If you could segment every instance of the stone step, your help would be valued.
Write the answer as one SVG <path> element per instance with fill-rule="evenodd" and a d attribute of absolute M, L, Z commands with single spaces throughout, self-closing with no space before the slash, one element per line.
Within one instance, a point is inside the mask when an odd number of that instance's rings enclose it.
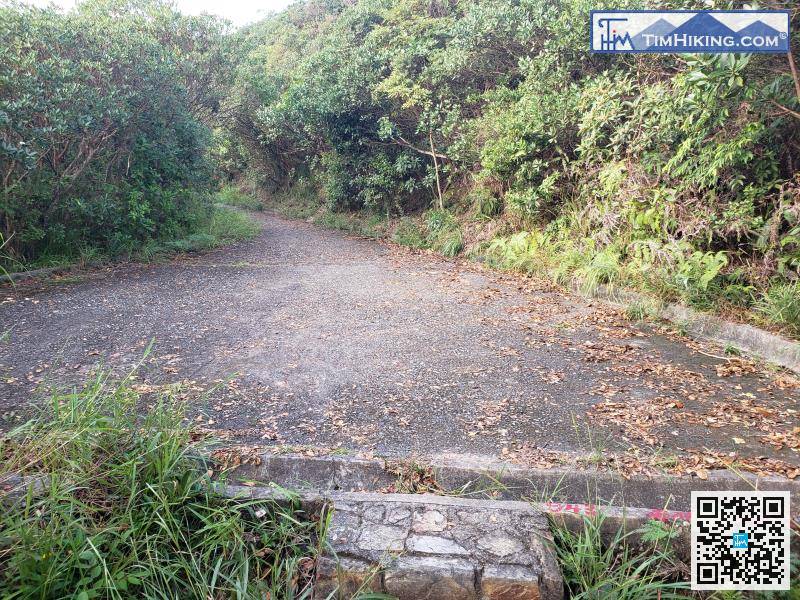
<path fill-rule="evenodd" d="M 315 597 L 350 599 L 360 591 L 382 592 L 403 600 L 559 600 L 563 598 L 563 582 L 552 546 L 552 538 L 545 515 L 531 504 L 515 501 L 491 501 L 429 495 L 362 493 L 339 493 L 331 495 L 333 513 L 328 533 L 329 551 L 318 562 Z"/>
<path fill-rule="evenodd" d="M 741 489 L 789 491 L 793 507 L 800 507 L 800 479 L 792 480 L 775 476 L 762 476 L 730 471 L 710 471 L 706 480 L 693 477 L 669 475 L 627 475 L 615 469 L 607 470 L 579 465 L 589 457 L 576 455 L 570 464 L 549 468 L 530 468 L 484 456 L 444 455 L 427 459 L 417 458 L 413 464 L 418 468 L 427 469 L 443 491 L 467 490 L 474 496 L 511 500 L 526 498 L 540 498 L 558 502 L 665 509 L 689 511 L 691 491 L 719 491 Z M 398 483 L 398 476 L 389 459 L 333 455 L 310 456 L 264 452 L 246 460 L 228 475 L 232 481 L 239 479 L 276 483 L 296 491 L 310 490 L 323 492 L 346 491 L 382 491 Z"/>

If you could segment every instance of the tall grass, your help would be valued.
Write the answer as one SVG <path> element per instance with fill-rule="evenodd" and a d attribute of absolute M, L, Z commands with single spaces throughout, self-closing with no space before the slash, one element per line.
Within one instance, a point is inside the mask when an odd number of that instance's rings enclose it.
<path fill-rule="evenodd" d="M 170 395 L 163 396 L 141 415 L 143 400 L 125 380 L 114 384 L 108 373 L 100 372 L 81 389 L 53 395 L 48 410 L 0 439 L 3 471 L 39 478 L 42 487 L 28 486 L 20 497 L 0 497 L 0 586 L 2 598 L 74 598 L 80 600 L 99 598 L 205 599 L 310 598 L 314 561 L 321 538 L 321 525 L 293 503 L 229 499 L 214 491 L 206 467 L 193 458 L 198 449 L 185 423 L 183 406 Z"/>
<path fill-rule="evenodd" d="M 261 226 L 254 218 L 238 209 L 222 205 L 215 205 L 213 211 L 206 221 L 195 231 L 187 236 L 165 241 L 152 240 L 142 246 L 140 250 L 133 254 L 136 258 L 147 261 L 175 253 L 197 252 L 253 238 L 259 233 Z"/>
<path fill-rule="evenodd" d="M 676 532 L 658 522 L 654 522 L 645 529 L 627 533 L 619 528 L 608 542 L 603 542 L 604 516 L 600 512 L 595 516 L 584 516 L 582 527 L 575 531 L 554 520 L 552 527 L 556 546 L 556 553 L 570 597 L 574 600 L 664 600 L 688 597 L 688 583 L 677 581 L 679 573 L 671 547 L 671 541 Z M 645 547 L 632 541 L 636 535 Z"/>
<path fill-rule="evenodd" d="M 216 202 L 224 205 L 241 208 L 249 210 L 260 211 L 264 210 L 264 203 L 256 197 L 255 194 L 245 192 L 234 186 L 228 185 L 221 188 L 216 197 Z"/>
<path fill-rule="evenodd" d="M 765 316 L 771 322 L 783 327 L 786 331 L 795 336 L 800 336 L 800 283 L 794 282 L 774 285 L 766 291 L 756 307 L 759 312 Z"/>
<path fill-rule="evenodd" d="M 428 230 L 427 242 L 431 248 L 447 257 L 454 257 L 462 251 L 464 246 L 463 235 L 459 224 L 454 215 L 447 211 L 434 209 L 427 212 L 425 216 L 425 223 Z"/>

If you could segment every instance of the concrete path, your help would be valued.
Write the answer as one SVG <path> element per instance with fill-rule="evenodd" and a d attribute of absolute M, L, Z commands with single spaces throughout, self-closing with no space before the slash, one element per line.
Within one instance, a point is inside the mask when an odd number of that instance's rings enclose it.
<path fill-rule="evenodd" d="M 274 446 L 321 446 L 394 456 L 457 454 L 494 455 L 535 465 L 556 461 L 558 453 L 582 452 L 600 464 L 604 453 L 619 453 L 618 463 L 627 469 L 643 464 L 699 474 L 734 460 L 746 470 L 797 475 L 800 432 L 798 380 L 747 361 L 717 358 L 723 351 L 686 340 L 666 329 L 633 325 L 617 312 L 527 280 L 498 274 L 464 262 L 454 262 L 264 214 L 262 232 L 256 240 L 205 254 L 182 257 L 162 264 L 123 265 L 50 281 L 0 288 L 0 332 L 11 328 L 9 339 L 0 344 L 0 411 L 9 423 L 18 417 L 30 397 L 54 383 L 82 381 L 99 361 L 122 372 L 140 360 L 151 338 L 155 348 L 140 372 L 138 388 L 147 393 L 171 382 L 183 382 L 198 427 L 215 429 L 235 441 Z"/>

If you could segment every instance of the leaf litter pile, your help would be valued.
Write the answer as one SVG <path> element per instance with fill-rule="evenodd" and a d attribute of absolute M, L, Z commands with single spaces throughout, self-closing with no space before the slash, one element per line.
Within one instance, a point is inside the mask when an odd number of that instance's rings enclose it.
<path fill-rule="evenodd" d="M 589 318 L 601 333 L 601 340 L 583 345 L 584 359 L 589 362 L 608 362 L 609 379 L 589 392 L 600 400 L 591 407 L 587 416 L 590 424 L 612 430 L 630 447 L 620 456 L 610 454 L 607 462 L 620 468 L 623 473 L 660 471 L 672 474 L 691 474 L 705 480 L 711 470 L 730 469 L 762 475 L 781 475 L 794 480 L 800 475 L 800 462 L 792 456 L 800 451 L 800 431 L 796 399 L 800 389 L 800 379 L 785 372 L 773 373 L 751 360 L 709 353 L 699 342 L 682 340 L 693 352 L 724 361 L 713 366 L 714 375 L 677 366 L 645 354 L 629 344 L 622 344 L 613 339 L 630 333 L 620 312 L 605 309 L 596 311 Z M 705 428 L 708 433 L 718 429 L 736 446 L 752 450 L 746 453 L 704 448 L 678 448 L 679 452 L 663 453 L 665 436 L 678 436 L 688 427 Z M 633 376 L 652 393 L 634 397 L 626 388 L 625 379 Z M 757 389 L 749 391 L 739 382 L 741 377 L 757 377 Z M 789 460 L 759 452 L 759 448 L 783 451 Z M 659 333 L 670 334 L 664 327 Z"/>

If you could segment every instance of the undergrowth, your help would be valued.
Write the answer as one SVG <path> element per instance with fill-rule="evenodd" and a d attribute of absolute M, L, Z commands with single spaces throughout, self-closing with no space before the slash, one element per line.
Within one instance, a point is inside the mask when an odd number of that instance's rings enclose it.
<path fill-rule="evenodd" d="M 138 251 L 133 254 L 132 258 L 146 261 L 153 260 L 172 254 L 202 251 L 253 238 L 260 232 L 260 224 L 247 214 L 236 208 L 219 204 L 214 206 L 213 214 L 194 232 L 184 237 L 163 241 L 153 240 L 145 244 Z"/>
<path fill-rule="evenodd" d="M 631 287 L 660 300 L 679 302 L 700 310 L 728 313 L 777 329 L 790 336 L 800 337 L 800 284 L 793 282 L 776 283 L 762 292 L 741 283 L 736 272 L 726 273 L 727 257 L 723 252 L 689 252 L 684 246 L 655 243 L 607 246 L 599 249 L 589 238 L 579 243 L 565 236 L 560 228 L 548 228 L 543 231 L 531 230 L 498 237 L 474 250 L 473 255 L 495 267 L 548 278 L 561 285 L 574 286 L 591 295 L 604 285 Z M 634 310 L 637 318 L 643 317 L 642 311 Z"/>
<path fill-rule="evenodd" d="M 155 260 L 172 254 L 202 251 L 249 239 L 255 237 L 260 230 L 260 224 L 246 213 L 228 205 L 216 204 L 208 216 L 200 220 L 191 230 L 182 232 L 171 238 L 151 239 L 135 246 L 126 247 L 113 251 L 88 246 L 76 248 L 71 254 L 42 255 L 34 263 L 4 262 L 0 256 L 0 270 L 5 263 L 9 271 L 24 271 L 40 268 L 77 266 L 82 268 L 104 263 L 118 258 L 143 261 Z"/>
<path fill-rule="evenodd" d="M 227 185 L 222 187 L 216 196 L 216 202 L 220 204 L 256 211 L 260 211 L 264 210 L 264 205 L 262 201 L 253 194 L 245 192 L 235 186 Z"/>
<path fill-rule="evenodd" d="M 678 532 L 654 520 L 641 530 L 626 532 L 622 529 L 617 530 L 610 541 L 603 542 L 604 517 L 601 511 L 594 516 L 585 516 L 581 527 L 576 532 L 554 518 L 552 524 L 556 553 L 570 598 L 577 600 L 611 599 L 618 600 L 666 600 L 688 597 L 688 584 L 680 580 L 682 563 L 676 559 L 672 550 L 672 543 Z"/>
<path fill-rule="evenodd" d="M 319 191 L 311 182 L 304 180 L 287 190 L 275 193 L 270 196 L 269 205 L 279 213 L 290 218 L 306 220 L 322 227 L 344 231 L 357 235 L 375 238 L 381 238 L 386 236 L 387 216 L 368 210 L 352 212 L 333 209 L 320 200 Z"/>
<path fill-rule="evenodd" d="M 434 209 L 427 212 L 425 217 L 425 221 L 428 232 L 426 240 L 430 248 L 448 257 L 453 257 L 460 253 L 464 247 L 463 235 L 459 224 L 453 214 L 447 211 Z"/>
<path fill-rule="evenodd" d="M 314 560 L 322 540 L 323 522 L 301 511 L 296 501 L 280 505 L 272 501 L 229 499 L 214 491 L 207 468 L 194 457 L 198 447 L 185 423 L 185 408 L 172 393 L 161 396 L 143 415 L 136 410 L 144 403 L 127 378 L 115 383 L 107 372 L 100 372 L 79 390 L 53 394 L 46 411 L 0 439 L 4 471 L 45 479 L 40 487 L 30 484 L 15 501 L 8 495 L 0 519 L 0 587 L 4 598 L 72 598 L 78 600 L 136 598 L 168 599 L 179 598 L 216 599 L 310 598 Z M 11 480 L 0 474 L 0 481 L 8 485 Z"/>
<path fill-rule="evenodd" d="M 758 303 L 756 309 L 772 322 L 782 325 L 794 335 L 800 338 L 800 282 L 778 284 L 767 290 Z"/>

